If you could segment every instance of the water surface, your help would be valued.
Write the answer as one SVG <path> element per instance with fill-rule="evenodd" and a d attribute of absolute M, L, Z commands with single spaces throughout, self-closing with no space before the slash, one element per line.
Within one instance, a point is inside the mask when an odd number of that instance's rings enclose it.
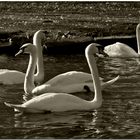
<path fill-rule="evenodd" d="M 103 103 L 101 108 L 92 111 L 82 112 L 75 111 L 69 112 L 54 113 L 42 114 L 22 114 L 16 113 L 10 108 L 5 106 L 3 103 L 5 101 L 13 103 L 23 103 L 22 95 L 24 94 L 23 88 L 23 84 L 19 85 L 13 85 L 9 86 L 5 85 L 0 85 L 0 111 L 1 109 L 0 118 L 0 138 L 103 138 L 101 139 L 110 138 L 140 138 L 140 85 L 140 77 L 139 60 L 135 58 L 130 59 L 126 58 L 122 59 L 116 58 L 98 58 L 97 63 L 98 67 L 100 76 L 107 80 L 111 79 L 118 75 L 122 77 L 114 84 L 108 87 L 102 91 L 103 97 Z M 74 70 L 89 72 L 89 69 L 84 55 L 56 56 L 48 56 L 44 55 L 45 73 L 45 80 L 48 80 L 58 74 L 69 71 Z M 28 56 L 26 55 L 20 56 L 15 58 L 4 55 L 2 55 L 0 59 L 0 68 L 4 68 L 15 69 L 25 72 L 27 67 L 28 61 Z M 79 93 L 77 95 L 89 100 L 91 100 L 91 94 Z"/>

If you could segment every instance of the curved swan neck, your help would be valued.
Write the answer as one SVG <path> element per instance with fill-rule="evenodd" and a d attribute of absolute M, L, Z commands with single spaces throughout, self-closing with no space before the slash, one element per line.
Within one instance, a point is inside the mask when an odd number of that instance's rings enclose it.
<path fill-rule="evenodd" d="M 33 38 L 33 44 L 36 45 L 41 45 L 41 37 L 39 36 L 41 36 L 39 32 L 35 33 L 35 34 Z"/>
<path fill-rule="evenodd" d="M 140 35 L 139 26 L 138 28 L 139 24 L 136 29 L 136 34 L 137 44 L 138 54 L 140 54 Z"/>
<path fill-rule="evenodd" d="M 98 71 L 95 60 L 93 54 L 89 54 L 86 50 L 86 56 L 87 60 L 91 73 L 93 81 L 94 88 L 95 92 L 94 98 L 93 98 L 92 102 L 98 102 L 100 105 L 102 102 L 102 98 L 101 87 L 99 78 Z"/>
<path fill-rule="evenodd" d="M 37 56 L 35 49 L 33 49 L 33 50 L 30 54 L 29 62 L 25 77 L 24 85 L 24 89 L 25 93 L 29 93 L 28 94 L 32 93 L 32 91 L 35 87 L 34 82 L 34 74 L 36 66 Z"/>
<path fill-rule="evenodd" d="M 35 33 L 35 34 L 33 38 L 33 43 L 37 48 L 37 59 L 38 57 L 37 62 L 37 71 L 35 75 L 36 75 L 39 82 L 42 82 L 44 79 L 44 67 L 43 58 L 42 47 L 41 40 L 42 40 L 41 36 L 42 32 L 39 32 Z"/>

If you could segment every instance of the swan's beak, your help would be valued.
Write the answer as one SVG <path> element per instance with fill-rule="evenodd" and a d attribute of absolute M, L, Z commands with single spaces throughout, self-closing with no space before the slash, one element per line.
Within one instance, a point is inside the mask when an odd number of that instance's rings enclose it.
<path fill-rule="evenodd" d="M 16 56 L 20 54 L 23 54 L 24 50 L 22 49 L 20 49 L 19 52 L 18 52 L 14 55 Z"/>
<path fill-rule="evenodd" d="M 109 57 L 109 55 L 103 51 L 100 53 L 105 57 Z"/>
<path fill-rule="evenodd" d="M 102 58 L 105 57 L 103 55 L 99 53 L 95 53 L 94 56 L 94 57 L 99 58 L 97 57 Z"/>
<path fill-rule="evenodd" d="M 100 46 L 98 47 L 99 55 L 102 55 L 102 57 L 109 57 L 107 53 L 105 53 L 102 46 Z"/>
<path fill-rule="evenodd" d="M 44 43 L 43 48 L 47 49 L 47 47 Z"/>

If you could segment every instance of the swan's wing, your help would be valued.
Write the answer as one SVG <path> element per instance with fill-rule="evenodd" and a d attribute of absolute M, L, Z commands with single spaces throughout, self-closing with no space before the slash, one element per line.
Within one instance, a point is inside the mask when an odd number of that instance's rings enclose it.
<path fill-rule="evenodd" d="M 74 83 L 62 85 L 58 83 L 56 86 L 52 86 L 51 84 L 51 86 L 43 85 L 37 87 L 31 92 L 35 95 L 39 95 L 42 94 L 46 92 L 51 92 L 60 93 L 64 92 L 62 93 L 73 93 L 80 92 L 84 92 L 87 90 L 83 87 L 87 86 L 88 87 L 90 91 L 94 91 L 93 80 L 91 80 L 84 82 Z M 118 76 L 114 78 L 113 79 L 106 82 L 101 81 L 100 80 L 101 84 L 102 89 L 103 89 L 108 86 L 109 86 L 115 82 L 121 77 L 119 76 Z"/>
<path fill-rule="evenodd" d="M 73 71 L 69 71 L 71 72 L 68 72 L 61 74 L 58 75 L 46 82 L 45 84 L 48 84 L 53 86 L 60 85 L 65 85 L 77 83 L 82 83 L 86 81 L 92 80 L 91 74 L 83 72 Z"/>

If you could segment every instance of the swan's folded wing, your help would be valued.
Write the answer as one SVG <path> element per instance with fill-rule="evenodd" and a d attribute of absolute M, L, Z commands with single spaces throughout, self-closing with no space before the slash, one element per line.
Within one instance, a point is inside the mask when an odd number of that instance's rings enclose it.
<path fill-rule="evenodd" d="M 44 84 L 50 84 L 51 86 L 64 85 L 72 84 L 77 83 L 83 83 L 83 82 L 91 80 L 92 83 L 92 79 L 91 74 L 83 72 L 75 71 L 71 71 L 69 72 L 63 73 L 56 76 L 51 79 Z"/>

